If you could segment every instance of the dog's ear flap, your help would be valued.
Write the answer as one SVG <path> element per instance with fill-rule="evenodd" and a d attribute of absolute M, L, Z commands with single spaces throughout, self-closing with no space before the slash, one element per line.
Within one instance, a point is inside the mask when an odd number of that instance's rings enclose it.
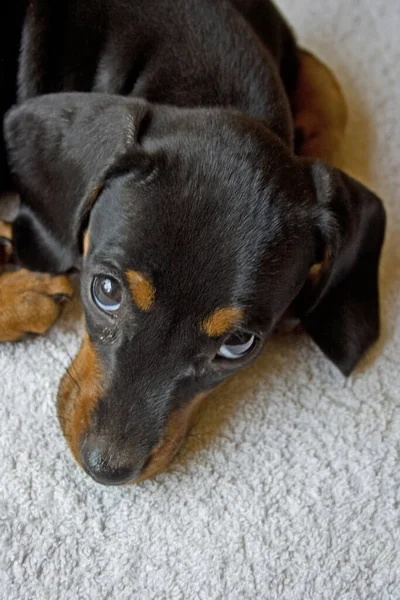
<path fill-rule="evenodd" d="M 143 101 L 108 95 L 79 93 L 64 93 L 38 97 L 10 110 L 4 121 L 4 131 L 8 154 L 8 161 L 21 197 L 21 207 L 19 215 L 14 224 L 13 239 L 18 257 L 23 264 L 32 269 L 62 272 L 77 266 L 82 249 L 82 230 L 88 219 L 90 210 L 108 179 L 145 162 L 145 154 L 139 143 L 141 125 L 148 115 L 149 105 Z"/>
<path fill-rule="evenodd" d="M 385 229 L 385 214 L 381 200 L 363 185 L 347 175 L 318 161 L 304 161 L 306 170 L 309 174 L 316 198 L 315 213 L 316 264 L 310 269 L 309 279 L 296 302 L 296 310 L 303 324 L 313 339 L 322 350 L 345 375 L 349 374 L 367 349 L 379 336 L 379 309 L 378 270 Z"/>

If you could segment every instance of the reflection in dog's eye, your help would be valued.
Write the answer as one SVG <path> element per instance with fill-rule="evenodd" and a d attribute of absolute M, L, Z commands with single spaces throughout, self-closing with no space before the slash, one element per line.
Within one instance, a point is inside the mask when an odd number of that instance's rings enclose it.
<path fill-rule="evenodd" d="M 230 335 L 225 341 L 218 351 L 218 356 L 232 360 L 241 358 L 250 352 L 254 348 L 256 341 L 256 335 L 245 332 L 239 331 Z"/>
<path fill-rule="evenodd" d="M 97 306 L 102 310 L 106 312 L 114 312 L 118 310 L 121 304 L 122 295 L 120 283 L 110 276 L 100 275 L 93 278 L 92 289 L 92 297 Z"/>

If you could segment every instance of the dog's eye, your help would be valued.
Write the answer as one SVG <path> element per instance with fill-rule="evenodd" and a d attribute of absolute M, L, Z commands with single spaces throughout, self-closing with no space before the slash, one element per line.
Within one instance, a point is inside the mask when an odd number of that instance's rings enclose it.
<path fill-rule="evenodd" d="M 121 304 L 122 293 L 120 284 L 114 278 L 107 276 L 96 276 L 93 281 L 92 286 L 92 296 L 94 301 L 99 308 L 106 312 L 114 312 L 118 310 Z"/>
<path fill-rule="evenodd" d="M 218 356 L 232 360 L 241 358 L 250 352 L 254 347 L 256 343 L 256 337 L 252 334 L 244 332 L 235 332 L 228 337 L 218 351 Z"/>

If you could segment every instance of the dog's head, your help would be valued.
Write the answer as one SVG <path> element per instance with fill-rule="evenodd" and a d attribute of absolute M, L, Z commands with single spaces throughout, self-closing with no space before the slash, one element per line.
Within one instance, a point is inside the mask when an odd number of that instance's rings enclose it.
<path fill-rule="evenodd" d="M 8 113 L 5 129 L 10 161 L 22 199 L 21 212 L 14 226 L 15 248 L 22 262 L 30 268 L 60 272 L 82 265 L 81 294 L 85 312 L 86 332 L 81 349 L 60 386 L 58 404 L 60 422 L 74 456 L 96 480 L 106 483 L 123 483 L 142 479 L 162 469 L 177 451 L 202 398 L 220 382 L 255 359 L 275 325 L 288 310 L 300 319 L 318 346 L 347 375 L 379 333 L 377 274 L 385 221 L 382 203 L 373 193 L 343 173 L 319 162 L 299 159 L 264 124 L 222 109 L 185 110 L 151 105 L 139 100 L 91 94 L 61 94 L 36 99 Z"/>

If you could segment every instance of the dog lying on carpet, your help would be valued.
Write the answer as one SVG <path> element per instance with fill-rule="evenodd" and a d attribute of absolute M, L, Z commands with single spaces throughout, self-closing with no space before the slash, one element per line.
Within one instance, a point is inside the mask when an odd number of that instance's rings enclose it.
<path fill-rule="evenodd" d="M 267 337 L 282 320 L 295 319 L 346 376 L 379 334 L 378 268 L 386 217 L 380 200 L 360 183 L 331 166 L 346 124 L 346 107 L 338 84 L 328 69 L 308 53 L 299 50 L 287 24 L 269 0 L 92 0 L 17 0 L 0 8 L 2 39 L 8 39 L 0 63 L 4 136 L 0 139 L 1 193 L 17 192 L 22 200 L 14 223 L 1 225 L 3 265 L 0 280 L 0 341 L 16 341 L 28 333 L 44 333 L 56 319 L 64 300 L 73 294 L 68 274 L 79 269 L 86 330 L 80 351 L 60 384 L 57 407 L 61 427 L 76 460 L 98 483 L 121 484 L 140 481 L 163 469 L 178 451 L 204 395 L 258 356 Z"/>

